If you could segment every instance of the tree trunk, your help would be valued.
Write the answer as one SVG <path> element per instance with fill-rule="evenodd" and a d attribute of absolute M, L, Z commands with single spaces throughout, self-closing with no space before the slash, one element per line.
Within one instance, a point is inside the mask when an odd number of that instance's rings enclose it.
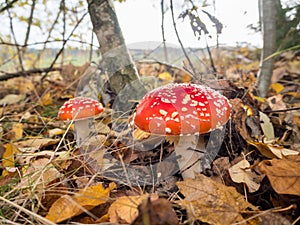
<path fill-rule="evenodd" d="M 273 71 L 274 63 L 274 59 L 273 57 L 267 60 L 265 60 L 268 56 L 272 55 L 275 51 L 276 45 L 276 2 L 273 0 L 260 0 L 260 5 L 262 26 L 263 42 L 263 47 L 261 57 L 260 69 L 258 73 L 258 77 L 257 82 L 258 93 L 260 97 L 265 97 L 269 88 Z"/>
<path fill-rule="evenodd" d="M 127 48 L 120 28 L 112 0 L 88 0 L 88 8 L 93 26 L 93 30 L 97 37 L 100 47 L 101 56 L 102 56 L 100 67 L 107 73 L 109 81 L 108 88 L 116 97 L 114 100 L 114 109 L 123 113 L 127 112 L 133 105 L 133 103 L 129 104 L 130 100 L 139 100 L 146 92 L 141 83 L 135 66 Z"/>

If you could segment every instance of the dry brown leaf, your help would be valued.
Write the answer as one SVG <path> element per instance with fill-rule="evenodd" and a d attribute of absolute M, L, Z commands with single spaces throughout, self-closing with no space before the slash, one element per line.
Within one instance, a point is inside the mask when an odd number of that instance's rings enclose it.
<path fill-rule="evenodd" d="M 23 95 L 10 94 L 6 95 L 3 99 L 0 100 L 0 105 L 8 105 L 15 104 L 19 102 L 25 98 L 25 96 Z"/>
<path fill-rule="evenodd" d="M 245 159 L 241 160 L 241 161 L 229 168 L 229 173 L 232 180 L 237 183 L 245 183 L 247 186 L 250 193 L 257 191 L 259 189 L 261 180 L 263 179 L 263 176 L 258 175 L 250 170 L 250 163 Z"/>
<path fill-rule="evenodd" d="M 263 112 L 259 112 L 260 120 L 260 125 L 262 129 L 264 136 L 267 141 L 273 140 L 275 139 L 274 130 L 273 124 L 270 122 L 270 118 L 264 113 Z"/>
<path fill-rule="evenodd" d="M 177 225 L 178 223 L 178 219 L 176 214 L 173 208 L 171 203 L 166 199 L 162 198 L 152 201 L 148 198 L 142 201 L 138 208 L 139 212 L 138 217 L 130 224 L 133 225 L 146 225 L 144 224 L 153 225 Z"/>
<path fill-rule="evenodd" d="M 269 144 L 267 145 L 271 152 L 279 158 L 281 159 L 286 156 L 291 155 L 298 155 L 299 153 L 300 152 L 292 149 L 283 148 L 285 147 L 282 146 Z"/>
<path fill-rule="evenodd" d="M 201 174 L 195 178 L 197 179 L 186 179 L 185 181 L 177 182 L 180 191 L 186 198 L 180 201 L 181 205 L 186 209 L 191 220 L 199 220 L 210 224 L 219 225 L 230 225 L 234 223 L 241 222 L 245 219 L 241 216 L 241 212 L 245 213 L 248 207 L 249 208 L 255 211 L 255 207 L 246 201 L 242 195 L 238 193 L 234 187 L 229 187 L 222 184 L 216 182 L 209 178 Z"/>
<path fill-rule="evenodd" d="M 20 189 L 25 189 L 29 188 L 34 191 L 38 194 L 44 193 L 45 189 L 49 183 L 63 176 L 62 175 L 57 169 L 56 169 L 52 163 L 49 163 L 49 159 L 47 158 L 39 158 L 31 163 L 26 170 L 23 176 L 22 177 L 20 182 L 17 187 Z"/>
<path fill-rule="evenodd" d="M 37 150 L 41 148 L 42 147 L 44 147 L 56 144 L 60 141 L 60 139 L 44 138 L 31 138 L 23 141 L 19 141 L 14 143 L 21 151 L 23 147 L 24 148 L 31 147 Z"/>
<path fill-rule="evenodd" d="M 145 194 L 146 195 L 130 196 L 124 196 L 120 197 L 114 202 L 113 202 L 109 208 L 108 213 L 110 220 L 111 223 L 131 223 L 135 220 L 138 215 L 138 207 L 142 202 L 144 200 L 148 198 L 157 199 L 158 197 L 157 195 L 153 195 Z"/>
<path fill-rule="evenodd" d="M 282 159 L 263 160 L 258 166 L 261 171 L 262 172 L 267 175 L 268 179 L 269 179 L 272 186 L 277 193 L 282 194 L 289 194 L 296 195 L 300 196 L 300 155 L 292 155 Z"/>
<path fill-rule="evenodd" d="M 110 183 L 109 187 L 105 189 L 101 183 L 100 184 L 83 189 L 80 190 L 72 196 L 68 195 L 64 195 L 54 202 L 49 211 L 46 218 L 54 222 L 58 223 L 70 218 L 78 215 L 87 210 L 87 211 L 101 204 L 106 203 L 109 198 L 110 191 L 116 188 L 116 183 Z"/>
<path fill-rule="evenodd" d="M 283 95 L 281 94 L 280 94 L 267 98 L 266 102 L 267 101 L 269 105 L 272 110 L 278 110 L 287 109 L 286 104 L 283 100 Z"/>
<path fill-rule="evenodd" d="M 10 90 L 15 90 L 22 94 L 28 94 L 32 91 L 33 91 L 35 87 L 32 81 L 27 77 L 16 77 L 18 78 L 13 78 L 6 81 L 4 85 L 5 87 L 6 88 Z"/>
<path fill-rule="evenodd" d="M 299 153 L 300 152 L 292 149 L 287 149 L 283 147 L 278 145 L 265 143 L 261 142 L 258 142 L 247 140 L 248 144 L 250 144 L 256 147 L 260 152 L 263 156 L 270 158 L 283 158 L 284 156 L 293 155 L 298 155 Z"/>

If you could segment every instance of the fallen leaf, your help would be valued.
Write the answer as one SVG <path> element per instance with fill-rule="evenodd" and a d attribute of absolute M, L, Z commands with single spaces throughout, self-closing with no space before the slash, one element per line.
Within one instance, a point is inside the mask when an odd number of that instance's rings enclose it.
<path fill-rule="evenodd" d="M 21 139 L 23 136 L 23 127 L 22 123 L 14 123 L 12 127 L 12 131 L 14 134 L 14 138 L 12 139 L 16 140 Z"/>
<path fill-rule="evenodd" d="M 185 197 L 185 199 L 179 201 L 183 207 L 187 210 L 189 218 L 194 221 L 198 219 L 203 222 L 216 225 L 229 225 L 242 222 L 244 219 L 242 215 L 247 212 L 247 209 L 255 210 L 255 207 L 246 201 L 242 195 L 238 193 L 234 187 L 229 187 L 222 184 L 218 183 L 207 177 L 201 174 L 194 179 L 186 179 L 185 181 L 177 182 L 180 191 Z"/>
<path fill-rule="evenodd" d="M 267 98 L 267 101 L 269 105 L 272 110 L 278 110 L 287 109 L 286 104 L 283 100 L 283 95 L 281 94 L 280 94 Z"/>
<path fill-rule="evenodd" d="M 289 194 L 296 195 L 300 196 L 300 155 L 293 155 L 282 159 L 278 159 L 266 160 L 262 161 L 258 166 L 261 172 L 267 175 L 268 179 L 269 179 L 272 186 L 275 191 L 280 194 Z"/>
<path fill-rule="evenodd" d="M 29 165 L 21 179 L 20 183 L 18 184 L 18 188 L 21 189 L 25 189 L 29 188 L 39 194 L 43 193 L 48 184 L 57 179 L 63 176 L 62 175 L 62 174 L 56 169 L 52 163 L 49 163 L 49 159 L 47 158 L 40 158 L 36 160 L 35 160 Z"/>
<path fill-rule="evenodd" d="M 156 200 L 152 201 L 148 198 L 143 200 L 141 204 L 139 205 L 138 210 L 139 211 L 138 216 L 131 224 L 132 225 L 143 225 L 147 224 L 152 225 L 177 225 L 178 223 L 178 219 L 176 214 L 171 204 L 167 199 L 161 198 L 160 198 Z"/>
<path fill-rule="evenodd" d="M 270 86 L 270 88 L 274 90 L 276 93 L 277 94 L 281 92 L 283 89 L 284 91 L 284 86 L 280 83 L 272 83 Z"/>
<path fill-rule="evenodd" d="M 256 147 L 263 156 L 270 158 L 283 158 L 284 156 L 293 155 L 298 155 L 299 153 L 300 152 L 295 150 L 289 149 L 287 149 L 281 146 L 270 143 L 257 142 L 253 141 L 247 140 L 247 143 L 252 145 Z"/>
<path fill-rule="evenodd" d="M 65 133 L 65 130 L 64 130 L 60 128 L 55 128 L 53 129 L 49 129 L 48 132 L 49 137 L 52 138 L 56 136 L 61 135 Z"/>
<path fill-rule="evenodd" d="M 158 78 L 163 80 L 166 81 L 173 81 L 173 79 L 172 75 L 168 72 L 163 72 L 159 74 L 158 77 Z"/>
<path fill-rule="evenodd" d="M 158 197 L 157 195 L 153 195 L 145 194 L 146 195 L 128 196 L 124 196 L 120 197 L 115 201 L 113 202 L 109 208 L 108 213 L 110 220 L 111 223 L 131 223 L 137 218 L 138 214 L 138 207 L 142 202 L 144 200 L 148 198 L 157 199 Z"/>
<path fill-rule="evenodd" d="M 51 105 L 53 101 L 52 102 L 52 97 L 50 92 L 47 92 L 46 94 L 41 97 L 41 105 L 46 106 Z"/>
<path fill-rule="evenodd" d="M 241 160 L 241 161 L 229 168 L 229 173 L 232 180 L 237 183 L 245 183 L 247 186 L 250 193 L 252 193 L 258 190 L 260 186 L 260 183 L 263 178 L 263 176 L 258 175 L 250 170 L 250 163 L 245 159 Z"/>
<path fill-rule="evenodd" d="M 270 118 L 265 114 L 263 112 L 259 112 L 260 120 L 260 125 L 264 134 L 265 137 L 267 141 L 273 140 L 275 139 L 274 130 L 273 124 L 270 122 Z"/>
<path fill-rule="evenodd" d="M 64 195 L 54 202 L 49 211 L 46 218 L 56 223 L 58 223 L 70 218 L 76 216 L 80 214 L 86 210 L 90 210 L 98 205 L 106 203 L 109 199 L 110 191 L 116 188 L 116 184 L 111 182 L 108 188 L 104 188 L 101 183 L 94 186 L 89 187 L 80 190 L 72 196 L 68 195 Z"/>
<path fill-rule="evenodd" d="M 283 146 L 274 145 L 270 144 L 267 144 L 267 145 L 271 152 L 279 158 L 281 159 L 285 156 L 292 155 L 298 155 L 299 153 L 299 151 L 291 149 L 284 148 Z"/>
<path fill-rule="evenodd" d="M 23 95 L 10 94 L 6 95 L 3 99 L 0 100 L 0 105 L 6 105 L 15 104 L 19 102 L 24 99 L 25 96 Z"/>
<path fill-rule="evenodd" d="M 57 144 L 58 143 L 60 139 L 44 138 L 32 138 L 24 141 L 20 141 L 13 143 L 20 149 L 28 147 L 31 147 L 37 149 L 41 149 L 39 148 L 49 146 L 55 144 Z"/>
<path fill-rule="evenodd" d="M 6 81 L 4 86 L 10 90 L 17 90 L 19 93 L 24 94 L 29 94 L 35 88 L 33 82 L 27 77 L 16 77 L 18 78 L 13 78 Z"/>
<path fill-rule="evenodd" d="M 2 171 L 2 176 L 5 176 L 16 171 L 15 163 L 14 154 L 18 152 L 18 150 L 15 145 L 11 144 L 13 143 L 9 143 L 4 145 L 5 149 L 5 150 L 2 157 L 2 166 L 6 169 Z"/>

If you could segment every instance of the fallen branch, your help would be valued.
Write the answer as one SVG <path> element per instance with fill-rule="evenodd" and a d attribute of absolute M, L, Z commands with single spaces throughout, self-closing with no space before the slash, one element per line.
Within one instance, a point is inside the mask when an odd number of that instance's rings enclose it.
<path fill-rule="evenodd" d="M 53 68 L 50 67 L 46 68 L 42 68 L 32 69 L 24 71 L 20 71 L 12 73 L 3 73 L 5 74 L 0 76 L 0 81 L 2 81 L 17 77 L 26 76 L 33 74 L 40 73 L 47 73 L 53 71 L 60 71 L 63 69 L 61 68 Z"/>

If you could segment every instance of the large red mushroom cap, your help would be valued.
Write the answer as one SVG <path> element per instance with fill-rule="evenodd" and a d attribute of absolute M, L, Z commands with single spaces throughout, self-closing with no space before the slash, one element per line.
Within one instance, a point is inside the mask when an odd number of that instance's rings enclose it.
<path fill-rule="evenodd" d="M 228 120 L 230 116 L 230 105 L 227 98 L 211 88 L 200 85 L 183 83 L 185 84 L 170 84 L 157 88 L 146 94 L 137 107 L 134 119 L 134 124 L 143 131 L 159 135 L 191 135 L 207 133 L 225 124 Z"/>
<path fill-rule="evenodd" d="M 64 120 L 79 120 L 89 118 L 99 114 L 100 113 L 104 110 L 102 104 L 99 102 L 93 99 L 85 97 L 77 97 L 72 99 L 71 99 L 64 103 L 64 104 L 60 109 L 58 113 L 58 118 Z"/>

